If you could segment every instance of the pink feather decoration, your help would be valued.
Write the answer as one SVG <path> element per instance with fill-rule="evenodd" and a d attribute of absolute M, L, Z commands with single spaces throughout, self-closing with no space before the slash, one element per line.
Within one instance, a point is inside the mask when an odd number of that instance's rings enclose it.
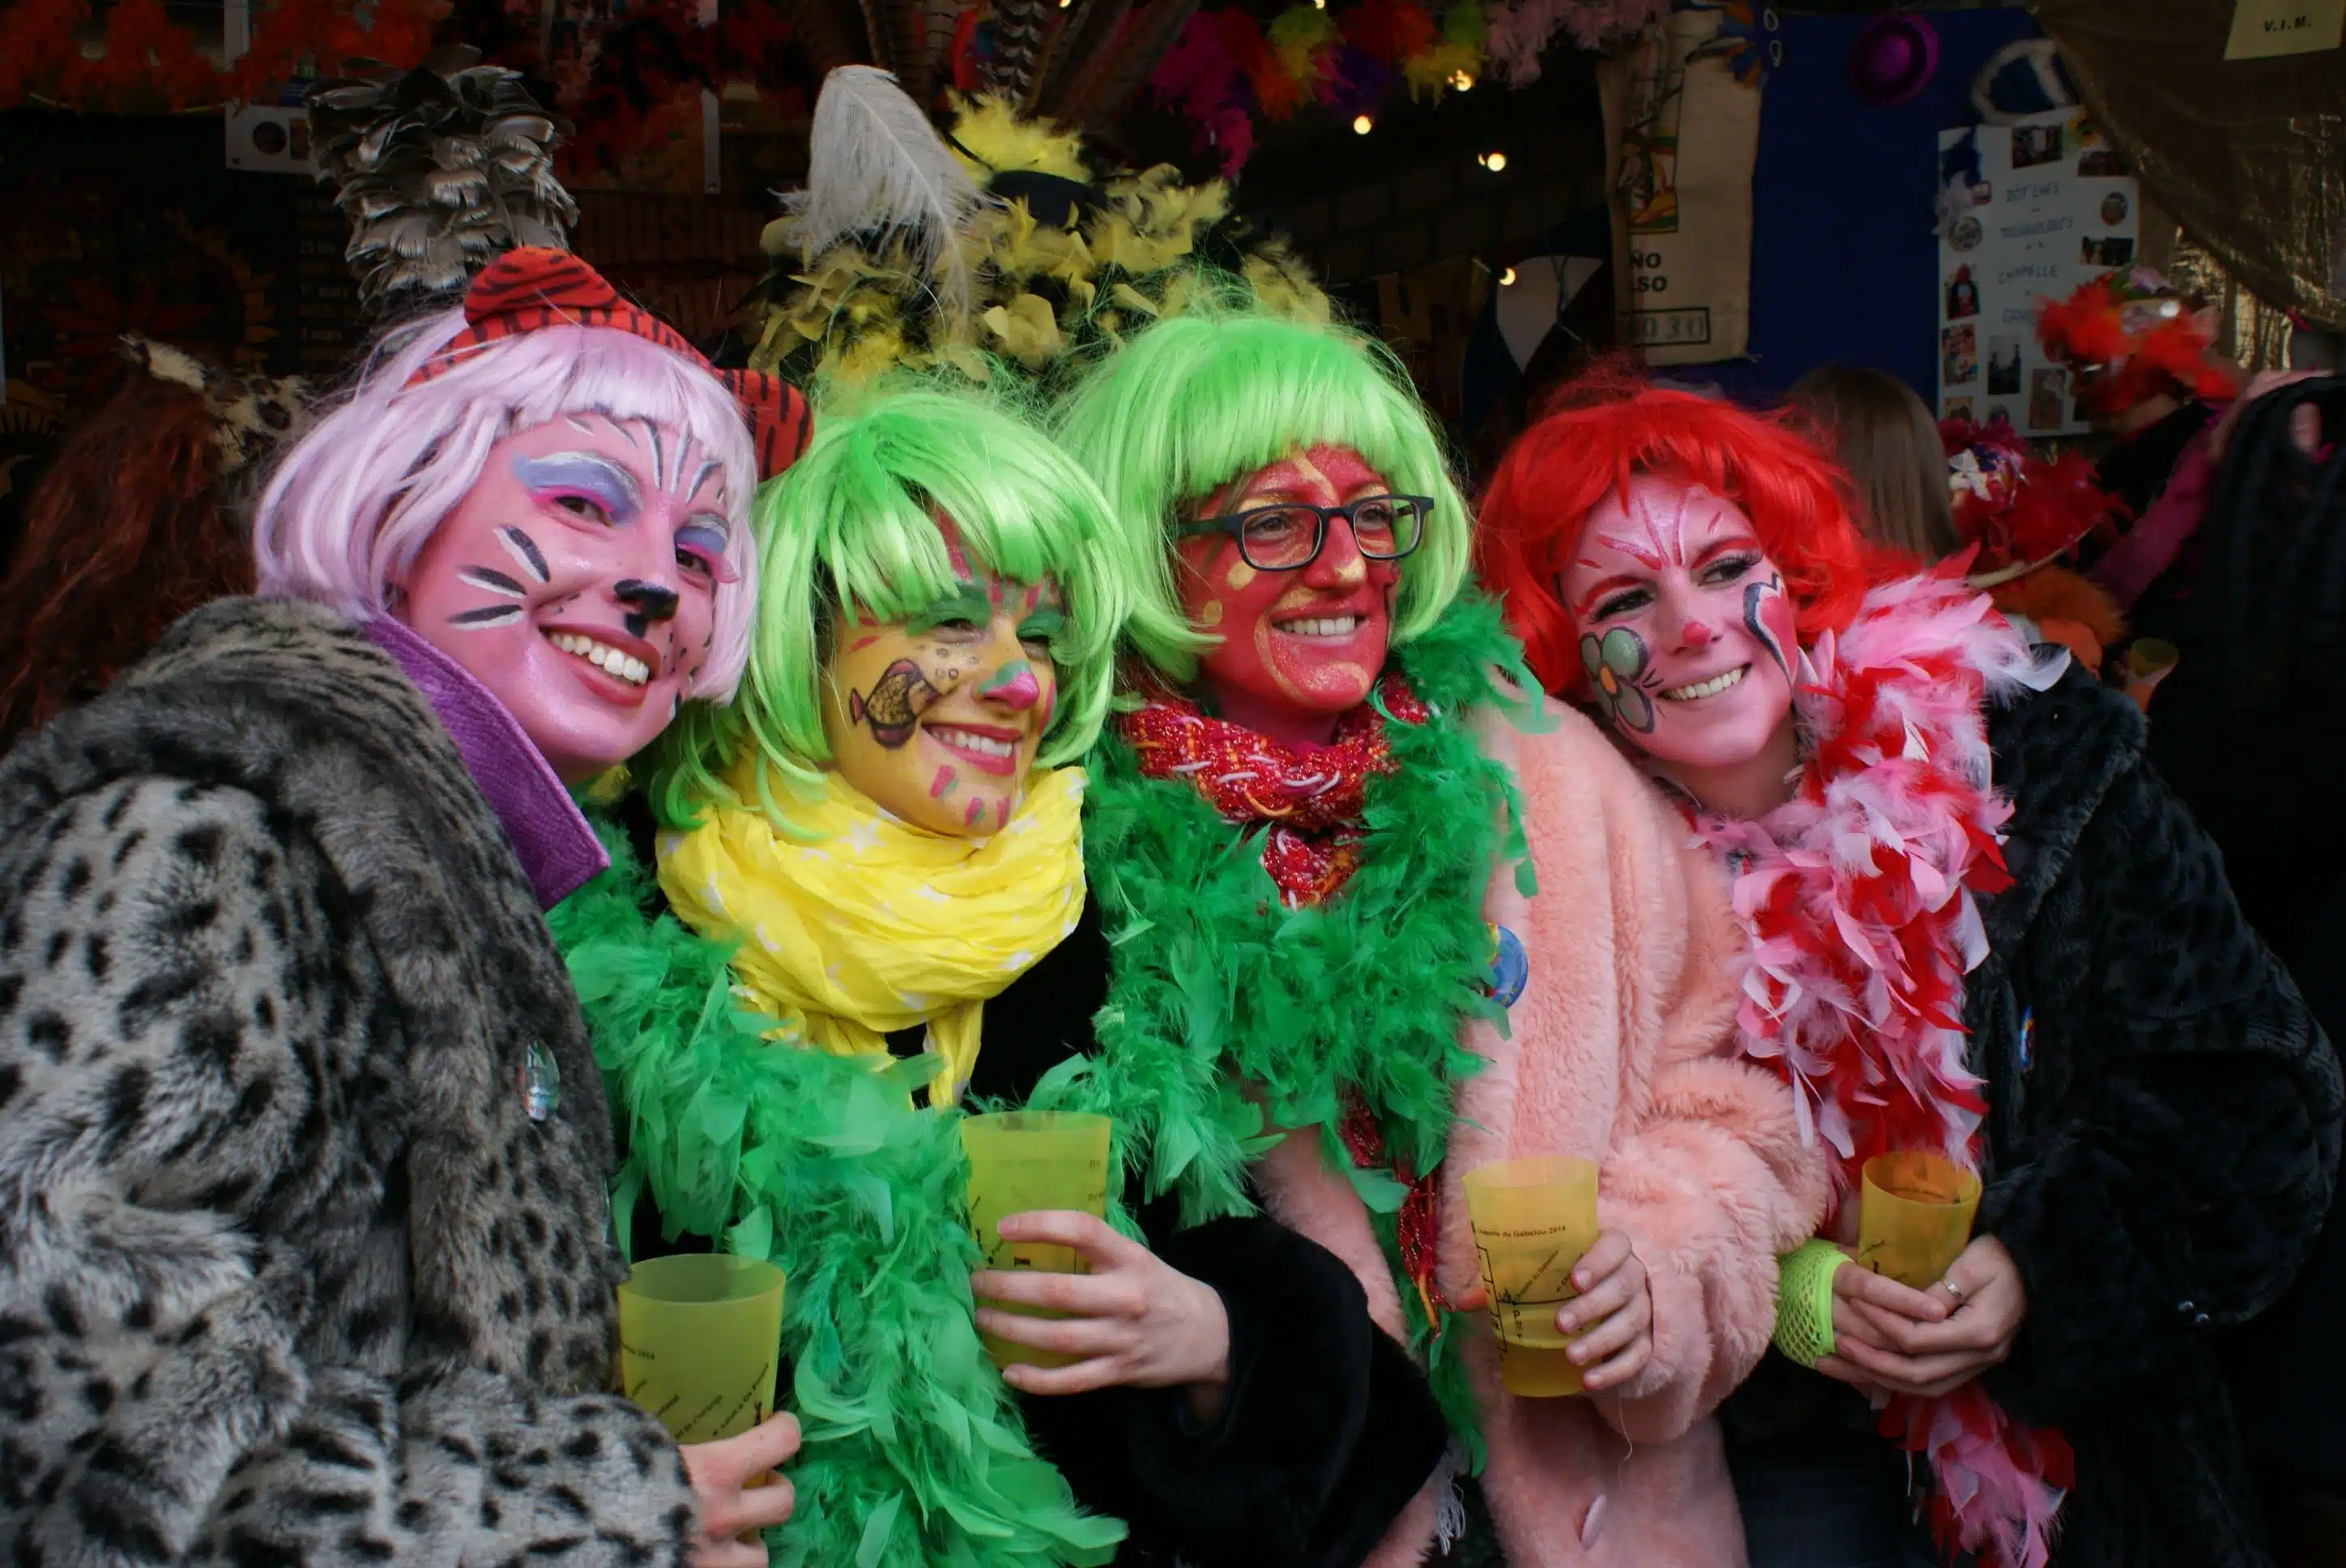
<path fill-rule="evenodd" d="M 1540 56 L 1559 32 L 1568 34 L 1576 48 L 1597 51 L 1631 37 L 1669 13 L 1670 0 L 1519 0 L 1518 4 L 1494 11 L 1488 21 L 1488 60 L 1501 79 L 1519 86 L 1536 81 L 1541 70 Z"/>
<path fill-rule="evenodd" d="M 1746 929 L 1749 961 L 1738 1024 L 1742 1050 L 1790 1080 L 1802 1125 L 1836 1150 L 1836 1195 L 1854 1190 L 1864 1160 L 1891 1150 L 1931 1148 L 1975 1171 L 1983 1100 L 1965 1064 L 1961 1018 L 1964 977 L 1986 957 L 1986 938 L 1974 896 L 2006 883 L 1997 847 L 2012 809 L 1994 789 L 1982 703 L 2020 688 L 2046 687 L 2063 666 L 2042 664 L 1987 599 L 1961 581 L 1964 559 L 1873 587 L 1846 632 L 1821 635 L 1802 657 L 1794 693 L 1809 755 L 1794 799 L 1756 821 L 1698 818 L 1697 833 L 1733 868 L 1732 905 Z M 2055 1512 L 2072 1476 L 2069 1449 L 2058 1433 L 2013 1423 L 1974 1383 L 1940 1400 L 1892 1398 L 1881 1417 L 1882 1432 L 1930 1461 L 1938 1487 L 1930 1509 L 1938 1536 L 2004 1568 L 2045 1568 Z"/>

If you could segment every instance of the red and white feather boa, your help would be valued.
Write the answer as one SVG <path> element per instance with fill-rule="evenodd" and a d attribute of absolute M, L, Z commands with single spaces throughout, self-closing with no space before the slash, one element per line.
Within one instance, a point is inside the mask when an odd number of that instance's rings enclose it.
<path fill-rule="evenodd" d="M 1854 1189 L 1863 1162 L 1881 1153 L 1929 1147 L 1975 1171 L 1984 1104 L 1981 1082 L 1966 1069 L 1963 1015 L 1964 978 L 1987 954 L 1976 898 L 2010 885 L 1998 846 L 2012 808 L 1994 789 L 1983 702 L 2022 687 L 2044 688 L 2063 667 L 2042 662 L 1985 598 L 1949 573 L 1960 567 L 1875 586 L 1845 633 L 1821 635 L 1804 657 L 1794 696 L 1808 754 L 1793 799 L 1754 822 L 1698 818 L 1698 835 L 1727 860 L 1750 951 L 1738 1023 L 1744 1050 L 1788 1077 L 1807 1130 L 1838 1152 L 1837 1197 Z M 2013 1424 L 1974 1383 L 1939 1400 L 1894 1397 L 1882 1413 L 1882 1432 L 1931 1461 L 1938 1485 L 1931 1512 L 1941 1540 L 2011 1568 L 2043 1568 L 2059 1502 L 2070 1481 L 2068 1450 L 2058 1435 Z"/>

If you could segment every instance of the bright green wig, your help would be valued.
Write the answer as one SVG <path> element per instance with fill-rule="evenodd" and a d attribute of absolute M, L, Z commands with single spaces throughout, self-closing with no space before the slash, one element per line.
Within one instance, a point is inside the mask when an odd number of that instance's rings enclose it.
<path fill-rule="evenodd" d="M 1278 319 L 1232 302 L 1162 321 L 1137 335 L 1089 372 L 1061 404 L 1056 420 L 1061 443 L 1106 491 L 1137 591 L 1127 640 L 1150 665 L 1185 684 L 1195 675 L 1197 655 L 1213 643 L 1192 628 L 1180 610 L 1172 571 L 1171 527 L 1219 486 L 1297 451 L 1322 445 L 1352 448 L 1385 477 L 1394 493 L 1429 496 L 1434 502 L 1420 546 L 1401 563 L 1392 640 L 1403 644 L 1429 629 L 1462 588 L 1470 566 L 1470 523 L 1439 438 L 1398 362 L 1382 345 L 1344 327 Z"/>
<path fill-rule="evenodd" d="M 1066 626 L 1050 643 L 1060 697 L 1036 760 L 1046 767 L 1080 757 L 1095 741 L 1112 697 L 1114 651 L 1136 594 L 1118 560 L 1106 504 L 1094 482 L 1005 396 L 901 378 L 820 410 L 811 447 L 786 473 L 760 489 L 752 515 L 760 535 L 760 596 L 746 677 L 730 708 L 689 707 L 673 728 L 652 792 L 658 816 L 671 827 L 691 823 L 709 801 L 734 799 L 722 777 L 747 750 L 758 754 L 758 805 L 772 809 L 774 779 L 815 789 L 832 754 L 824 734 L 821 697 L 833 619 L 845 604 L 879 621 L 909 619 L 954 592 L 956 578 L 936 518 L 952 519 L 971 567 L 1024 584 L 1052 577 L 1066 599 Z"/>

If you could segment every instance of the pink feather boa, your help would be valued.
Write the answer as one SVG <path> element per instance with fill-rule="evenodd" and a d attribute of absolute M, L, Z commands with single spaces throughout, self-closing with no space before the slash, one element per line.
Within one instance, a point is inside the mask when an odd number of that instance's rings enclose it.
<path fill-rule="evenodd" d="M 1805 1131 L 1823 1136 L 1838 1153 L 1837 1195 L 1853 1191 L 1864 1160 L 1886 1151 L 1929 1147 L 1975 1171 L 1984 1098 L 1964 1061 L 1964 979 L 1987 954 L 1975 896 L 2008 886 L 1998 846 L 2012 808 L 1994 790 L 1982 703 L 2058 677 L 2062 663 L 2043 664 L 1984 597 L 1943 571 L 1887 583 L 1872 589 L 1845 633 L 1821 635 L 1803 658 L 1794 698 L 1809 753 L 1793 799 L 1756 822 L 1698 817 L 1697 832 L 1730 867 L 1734 906 L 1749 934 L 1750 958 L 1738 1023 L 1745 1053 L 1784 1074 L 1794 1089 Z M 2013 1568 L 2044 1568 L 2070 1463 L 2060 1435 L 2014 1424 L 1974 1383 L 1936 1400 L 1894 1396 L 1881 1416 L 1883 1433 L 1930 1460 L 1938 1484 L 1931 1512 L 1941 1540 Z"/>

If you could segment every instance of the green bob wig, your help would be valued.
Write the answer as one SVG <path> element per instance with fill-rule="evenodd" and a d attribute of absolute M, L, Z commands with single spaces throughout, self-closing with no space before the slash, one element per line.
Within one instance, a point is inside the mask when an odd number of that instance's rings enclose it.
<path fill-rule="evenodd" d="M 1383 346 L 1348 328 L 1275 318 L 1233 301 L 1165 321 L 1144 331 L 1091 371 L 1061 402 L 1056 421 L 1062 443 L 1106 491 L 1137 592 L 1126 639 L 1150 665 L 1183 684 L 1195 677 L 1197 657 L 1214 642 L 1191 627 L 1180 609 L 1172 571 L 1171 526 L 1221 485 L 1298 451 L 1326 445 L 1357 451 L 1398 493 L 1431 496 L 1435 503 L 1418 549 L 1402 562 L 1392 641 L 1403 644 L 1429 630 L 1461 589 L 1470 567 L 1470 521 L 1438 436 L 1399 363 Z"/>
<path fill-rule="evenodd" d="M 734 799 L 723 777 L 750 748 L 758 754 L 759 807 L 773 811 L 775 776 L 802 789 L 818 789 L 831 753 L 822 725 L 821 695 L 831 626 L 842 604 L 881 621 L 909 619 L 953 593 L 957 580 L 937 519 L 951 519 L 971 567 L 1025 585 L 1051 577 L 1066 601 L 1066 626 L 1050 643 L 1061 693 L 1036 761 L 1049 767 L 1081 757 L 1095 741 L 1113 695 L 1116 647 L 1135 595 L 1118 557 L 1104 497 L 1084 471 L 1004 396 L 899 377 L 821 410 L 811 448 L 786 473 L 760 489 L 752 517 L 760 535 L 758 610 L 744 681 L 729 708 L 688 705 L 665 741 L 651 793 L 658 817 L 670 828 L 691 824 L 710 801 Z"/>

